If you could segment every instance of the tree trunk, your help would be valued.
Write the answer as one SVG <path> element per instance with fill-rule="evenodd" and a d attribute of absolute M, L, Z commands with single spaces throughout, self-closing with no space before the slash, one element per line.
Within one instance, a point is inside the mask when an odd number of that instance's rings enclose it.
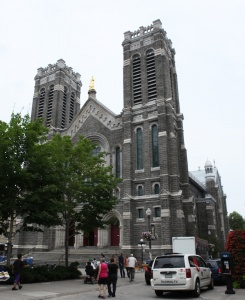
<path fill-rule="evenodd" d="M 14 217 L 12 214 L 10 217 L 9 231 L 8 234 L 7 251 L 7 265 L 9 268 L 10 264 L 11 255 L 12 245 L 13 229 L 14 223 L 13 225 L 14 221 Z"/>
<path fill-rule="evenodd" d="M 65 266 L 68 267 L 68 263 L 69 249 L 69 222 L 70 224 L 69 218 L 67 218 L 65 228 Z"/>

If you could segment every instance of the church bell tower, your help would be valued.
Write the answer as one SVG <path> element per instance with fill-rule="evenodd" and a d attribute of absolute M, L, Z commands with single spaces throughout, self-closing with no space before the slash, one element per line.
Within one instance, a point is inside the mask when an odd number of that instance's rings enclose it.
<path fill-rule="evenodd" d="M 35 86 L 32 109 L 32 120 L 39 118 L 43 118 L 45 126 L 52 128 L 62 129 L 66 129 L 73 120 L 80 108 L 80 90 L 82 85 L 79 73 L 75 73 L 72 69 L 66 65 L 64 60 L 60 59 L 53 65 L 49 65 L 45 68 L 39 68 L 36 76 L 35 77 Z"/>
<path fill-rule="evenodd" d="M 172 42 L 168 38 L 160 20 L 156 20 L 149 26 L 140 28 L 134 32 L 128 31 L 124 33 L 123 50 L 124 59 L 123 72 L 124 106 L 123 111 L 124 134 L 123 139 L 123 159 L 124 197 L 132 199 L 125 202 L 125 210 L 137 212 L 137 207 L 145 210 L 149 207 L 153 213 L 151 217 L 155 229 L 159 237 L 159 242 L 166 249 L 170 248 L 172 236 L 178 236 L 195 235 L 196 229 L 194 214 L 194 205 L 190 199 L 187 155 L 184 142 L 183 125 L 183 116 L 180 110 L 175 62 L 175 51 L 172 47 Z M 128 221 L 127 226 L 134 228 L 132 222 Z"/>

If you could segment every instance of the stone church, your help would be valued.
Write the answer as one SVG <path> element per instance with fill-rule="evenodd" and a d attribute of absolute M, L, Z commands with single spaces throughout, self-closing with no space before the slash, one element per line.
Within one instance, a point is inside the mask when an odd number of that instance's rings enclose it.
<path fill-rule="evenodd" d="M 75 143 L 81 134 L 97 144 L 96 151 L 104 151 L 106 163 L 112 165 L 115 176 L 123 179 L 114 193 L 119 200 L 118 205 L 103 217 L 111 223 L 106 229 L 96 229 L 87 236 L 80 234 L 69 240 L 71 247 L 95 246 L 101 248 L 116 246 L 125 252 L 132 251 L 138 252 L 138 244 L 142 236 L 142 232 L 151 231 L 157 234 L 158 238 L 151 242 L 152 252 L 157 255 L 172 250 L 172 236 L 200 236 L 213 235 L 221 240 L 223 245 L 229 228 L 227 218 L 226 203 L 217 169 L 206 165 L 204 171 L 198 170 L 202 173 L 188 171 L 187 152 L 185 147 L 183 127 L 183 115 L 180 108 L 174 48 L 164 29 L 160 20 L 156 20 L 150 26 L 142 27 L 135 31 L 124 32 L 123 49 L 123 109 L 118 116 L 98 100 L 93 79 L 91 81 L 86 102 L 79 99 L 82 86 L 80 74 L 73 71 L 62 59 L 44 68 L 39 68 L 35 77 L 35 88 L 32 109 L 32 120 L 42 117 L 45 123 L 50 129 L 50 135 L 58 133 L 71 136 Z M 19 249 L 25 244 L 42 251 L 60 248 L 64 245 L 64 230 L 58 227 L 45 230 L 44 234 L 40 233 L 30 239 L 28 238 L 29 232 L 19 236 Z M 210 172 L 205 175 L 207 168 Z"/>

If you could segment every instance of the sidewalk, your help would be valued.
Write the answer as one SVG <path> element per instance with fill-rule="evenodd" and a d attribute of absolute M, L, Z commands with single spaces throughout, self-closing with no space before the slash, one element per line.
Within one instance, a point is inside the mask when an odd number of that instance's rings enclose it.
<path fill-rule="evenodd" d="M 23 285 L 23 289 L 15 291 L 11 291 L 12 287 L 13 286 L 0 284 L 0 300 L 39 300 L 46 299 L 59 298 L 63 296 L 68 296 L 77 295 L 77 299 L 79 299 L 79 294 L 87 293 L 91 292 L 92 294 L 91 299 L 97 299 L 97 294 L 98 288 L 97 284 L 84 284 L 83 279 L 75 279 L 77 280 L 58 281 L 42 283 L 26 284 Z M 204 292 L 199 299 L 212 299 L 219 300 L 223 299 L 232 300 L 245 300 L 245 289 L 241 289 L 235 290 L 236 294 L 230 295 L 225 295 L 226 286 L 215 286 L 214 291 L 207 292 L 208 294 Z M 133 283 L 129 283 L 128 278 L 118 278 L 118 284 L 117 282 L 118 292 L 118 300 L 120 297 L 120 287 L 126 286 L 133 287 L 133 285 L 138 285 L 140 289 L 146 289 L 147 292 L 150 291 L 150 297 L 155 299 L 155 295 L 150 286 L 146 286 L 144 278 L 144 272 L 137 272 L 135 275 L 135 279 Z M 85 274 L 84 269 L 81 273 Z M 137 287 L 136 290 L 137 293 Z"/>
<path fill-rule="evenodd" d="M 51 299 L 57 297 L 79 294 L 85 292 L 95 292 L 95 295 L 97 295 L 98 288 L 98 284 L 84 284 L 83 279 L 76 279 L 74 280 L 58 281 L 39 283 L 27 284 L 23 284 L 22 290 L 12 291 L 12 285 L 0 284 L 0 300 L 32 300 Z M 135 272 L 135 278 L 134 283 L 144 283 L 144 272 Z M 130 284 L 128 278 L 122 278 L 118 277 L 117 287 L 125 286 Z M 85 269 L 80 269 L 83 275 L 85 274 Z"/>

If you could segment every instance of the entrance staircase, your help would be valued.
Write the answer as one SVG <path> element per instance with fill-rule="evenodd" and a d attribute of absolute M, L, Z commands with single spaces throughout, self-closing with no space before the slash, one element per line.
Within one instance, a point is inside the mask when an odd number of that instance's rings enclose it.
<path fill-rule="evenodd" d="M 85 267 L 86 263 L 89 259 L 95 259 L 100 260 L 102 252 L 105 256 L 105 260 L 109 261 L 113 254 L 118 258 L 122 250 L 118 247 L 112 247 L 112 246 L 105 248 L 100 248 L 92 246 L 88 246 L 77 249 L 69 248 L 69 255 L 68 253 L 69 264 L 73 262 L 78 262 L 81 267 Z M 64 265 L 65 261 L 65 248 L 62 249 L 58 249 L 47 252 L 38 252 L 34 251 L 27 254 L 29 255 L 23 255 L 24 258 L 29 257 L 33 257 L 33 265 L 44 265 L 48 264 L 52 265 L 56 264 L 57 265 Z M 123 252 L 124 255 L 128 255 L 128 253 Z"/>

